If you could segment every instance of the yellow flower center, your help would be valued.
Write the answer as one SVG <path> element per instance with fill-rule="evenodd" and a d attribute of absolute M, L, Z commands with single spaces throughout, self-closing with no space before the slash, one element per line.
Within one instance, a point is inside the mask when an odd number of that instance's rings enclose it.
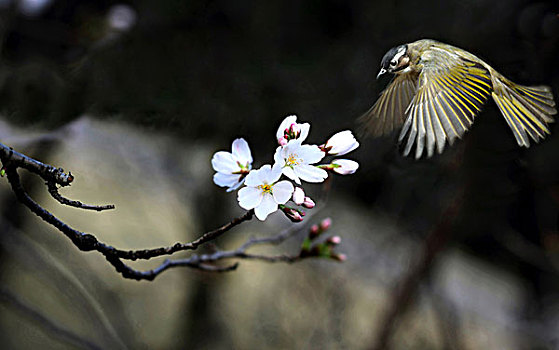
<path fill-rule="evenodd" d="M 267 193 L 272 193 L 272 186 L 268 184 L 262 184 L 264 185 L 259 185 L 258 188 L 264 192 Z"/>
<path fill-rule="evenodd" d="M 289 155 L 286 160 L 286 166 L 290 166 L 299 165 L 299 160 L 297 154 L 292 154 L 294 153 L 290 154 Z"/>

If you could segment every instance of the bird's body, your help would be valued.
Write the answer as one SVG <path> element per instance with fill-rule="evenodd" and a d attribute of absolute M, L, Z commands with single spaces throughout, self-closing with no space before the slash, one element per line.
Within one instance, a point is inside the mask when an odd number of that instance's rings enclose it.
<path fill-rule="evenodd" d="M 393 48 L 383 58 L 379 76 L 386 72 L 394 73 L 395 77 L 383 92 L 372 108 L 360 118 L 367 132 L 377 136 L 389 133 L 402 126 L 399 139 L 406 142 L 403 154 L 408 155 L 415 143 L 415 157 L 420 158 L 425 148 L 429 157 L 434 154 L 435 147 L 440 154 L 443 150 L 447 140 L 451 145 L 456 138 L 461 138 L 491 95 L 507 122 L 520 146 L 530 147 L 529 137 L 537 142 L 549 133 L 547 123 L 553 122 L 552 115 L 557 113 L 550 88 L 545 86 L 529 87 L 518 85 L 507 79 L 478 57 L 462 49 L 432 40 L 425 39 Z"/>

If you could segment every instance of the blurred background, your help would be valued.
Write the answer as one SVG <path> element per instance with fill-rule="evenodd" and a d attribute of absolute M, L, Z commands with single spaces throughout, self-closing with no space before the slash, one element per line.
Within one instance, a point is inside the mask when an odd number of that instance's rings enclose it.
<path fill-rule="evenodd" d="M 87 212 L 55 204 L 39 180 L 26 177 L 26 185 L 35 199 L 69 224 L 123 250 L 155 247 L 188 240 L 243 213 L 235 197 L 212 184 L 210 159 L 214 151 L 228 149 L 233 138 L 244 137 L 252 147 L 256 167 L 271 161 L 276 144 L 275 130 L 285 115 L 295 114 L 312 125 L 309 143 L 321 143 L 338 130 L 357 129 L 356 118 L 370 107 L 390 79 L 375 80 L 381 58 L 393 46 L 423 38 L 436 39 L 473 52 L 514 82 L 526 85 L 550 85 L 557 99 L 559 86 L 559 5 L 555 2 L 515 0 L 395 1 L 133 1 L 0 0 L 0 141 L 38 159 L 73 172 L 77 181 L 62 194 L 92 204 L 114 203 L 117 209 L 108 213 Z M 397 320 L 389 344 L 396 349 L 554 349 L 559 348 L 559 131 L 554 123 L 546 140 L 525 150 L 518 147 L 504 119 L 491 100 L 466 136 L 439 156 L 417 161 L 400 156 L 395 135 L 377 139 L 360 139 L 361 147 L 349 156 L 362 164 L 353 177 L 335 177 L 327 205 L 304 226 L 329 216 L 334 220 L 331 232 L 342 236 L 340 250 L 349 256 L 345 264 L 318 259 L 285 266 L 243 261 L 236 272 L 213 275 L 187 269 L 170 270 L 152 282 L 123 280 L 99 254 L 79 252 L 68 240 L 17 203 L 5 178 L 0 181 L 0 340 L 3 348 L 206 349 L 364 349 L 374 345 L 396 298 L 394 290 L 422 260 L 426 239 L 448 218 L 451 227 L 436 239 L 441 243 L 434 259 L 414 283 L 413 299 Z M 232 249 L 251 236 L 270 236 L 293 224 L 277 213 L 264 223 L 252 222 L 233 230 L 215 243 L 222 249 Z M 302 237 L 265 252 L 297 253 Z M 149 269 L 159 261 L 133 265 Z M 312 194 L 321 188 L 307 186 Z"/>

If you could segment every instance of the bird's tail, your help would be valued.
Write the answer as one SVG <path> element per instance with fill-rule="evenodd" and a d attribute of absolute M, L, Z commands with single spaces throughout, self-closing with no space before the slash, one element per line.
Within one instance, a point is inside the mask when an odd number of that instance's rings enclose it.
<path fill-rule="evenodd" d="M 546 86 L 538 86 L 530 87 L 518 85 L 501 76 L 493 80 L 494 89 L 492 96 L 514 134 L 517 142 L 520 146 L 530 147 L 528 135 L 536 142 L 545 137 L 549 132 L 547 124 L 554 122 L 553 115 L 557 114 L 553 97 L 550 88 Z"/>

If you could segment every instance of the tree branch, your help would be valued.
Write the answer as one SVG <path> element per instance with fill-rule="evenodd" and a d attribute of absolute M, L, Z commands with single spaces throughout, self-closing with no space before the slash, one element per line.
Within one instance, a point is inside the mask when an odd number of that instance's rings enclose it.
<path fill-rule="evenodd" d="M 229 251 L 218 251 L 211 254 L 198 255 L 194 254 L 187 258 L 171 260 L 167 259 L 154 269 L 145 271 L 137 270 L 126 264 L 122 260 L 147 260 L 166 255 L 171 255 L 180 251 L 195 250 L 200 246 L 216 239 L 233 228 L 253 218 L 255 212 L 251 209 L 241 216 L 214 230 L 204 233 L 196 240 L 186 243 L 177 243 L 171 246 L 151 249 L 135 250 L 121 250 L 99 241 L 94 235 L 76 230 L 59 219 L 32 199 L 23 186 L 17 170 L 23 168 L 39 176 L 45 180 L 50 194 L 62 204 L 82 209 L 101 211 L 114 208 L 112 205 L 98 206 L 87 205 L 80 202 L 67 199 L 58 193 L 58 186 L 68 186 L 74 179 L 70 172 L 66 173 L 60 168 L 56 168 L 50 165 L 44 164 L 18 152 L 0 143 L 0 158 L 13 192 L 21 203 L 28 207 L 32 212 L 67 236 L 77 248 L 83 251 L 96 251 L 102 254 L 109 263 L 125 278 L 137 280 L 153 280 L 161 273 L 171 268 L 178 267 L 188 267 L 204 271 L 215 272 L 224 272 L 233 271 L 238 267 L 238 263 L 227 265 L 215 265 L 220 261 L 230 259 L 236 259 L 257 260 L 271 263 L 276 262 L 292 263 L 308 258 L 324 256 L 317 252 L 300 251 L 298 255 L 280 255 L 272 256 L 253 254 L 246 252 L 251 247 L 257 245 L 270 244 L 274 245 L 283 242 L 302 230 L 298 229 L 286 230 L 275 236 L 262 238 L 251 238 L 237 249 Z"/>
<path fill-rule="evenodd" d="M 45 164 L 25 155 L 13 150 L 12 148 L 0 143 L 0 158 L 5 169 L 9 167 L 18 168 L 23 168 L 39 176 L 48 182 L 53 182 L 61 186 L 69 186 L 74 179 L 73 175 L 69 172 L 66 174 L 62 168 L 56 168 L 50 165 Z"/>

